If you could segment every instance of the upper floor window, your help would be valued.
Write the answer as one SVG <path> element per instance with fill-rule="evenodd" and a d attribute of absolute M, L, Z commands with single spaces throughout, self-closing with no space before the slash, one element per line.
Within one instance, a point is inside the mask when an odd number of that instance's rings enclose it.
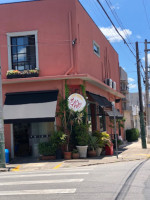
<path fill-rule="evenodd" d="M 95 54 L 99 57 L 100 57 L 100 48 L 98 44 L 94 41 L 93 42 L 93 50 Z"/>
<path fill-rule="evenodd" d="M 38 52 L 37 43 L 37 31 L 32 31 L 30 32 L 11 33 L 9 33 L 7 34 L 8 42 L 8 55 L 9 69 L 17 70 L 21 71 L 25 70 L 29 70 L 33 69 L 38 68 L 38 55 L 37 50 Z"/>

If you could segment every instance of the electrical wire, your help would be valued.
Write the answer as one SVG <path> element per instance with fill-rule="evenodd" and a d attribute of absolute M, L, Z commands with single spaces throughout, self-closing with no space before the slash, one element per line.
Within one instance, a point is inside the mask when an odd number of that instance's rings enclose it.
<path fill-rule="evenodd" d="M 144 9 L 145 10 L 145 14 L 147 21 L 148 27 L 150 30 L 150 24 L 149 19 L 147 13 L 146 7 L 145 4 L 145 0 L 142 0 Z"/>
<path fill-rule="evenodd" d="M 122 22 L 114 9 L 112 9 L 113 6 L 110 0 L 105 0 L 106 3 L 110 10 L 112 14 L 116 20 L 118 24 L 122 30 L 122 31 L 126 37 L 128 41 L 128 45 L 129 44 L 131 43 L 131 45 L 134 51 L 135 51 L 135 48 L 132 44 L 132 42 L 129 38 L 128 34 L 125 27 L 124 26 Z"/>
<path fill-rule="evenodd" d="M 120 33 L 111 19 L 106 11 L 102 5 L 99 0 L 97 0 L 98 3 L 104 12 L 111 23 L 118 34 L 122 39 L 126 45 L 127 45 L 131 53 L 132 53 L 134 57 L 136 57 L 134 53 L 128 44 L 125 39 Z"/>

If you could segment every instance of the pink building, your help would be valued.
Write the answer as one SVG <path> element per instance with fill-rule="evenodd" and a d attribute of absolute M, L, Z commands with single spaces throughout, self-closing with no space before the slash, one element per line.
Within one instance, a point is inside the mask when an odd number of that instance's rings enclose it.
<path fill-rule="evenodd" d="M 2 76 L 4 109 L 5 135 L 6 146 L 11 152 L 11 157 L 17 156 L 17 148 L 19 148 L 19 155 L 25 156 L 32 151 L 32 155 L 36 157 L 37 153 L 36 149 L 39 142 L 47 139 L 48 137 L 59 122 L 56 116 L 57 102 L 57 98 L 59 94 L 64 96 L 65 81 L 70 88 L 70 92 L 77 92 L 81 93 L 81 89 L 80 85 L 85 85 L 88 98 L 88 118 L 92 123 L 91 130 L 107 130 L 111 135 L 113 132 L 109 126 L 109 122 L 110 112 L 105 112 L 104 105 L 100 105 L 99 99 L 103 98 L 107 102 L 115 102 L 116 99 L 120 99 L 124 96 L 120 92 L 120 80 L 118 55 L 102 33 L 89 16 L 78 0 L 43 0 L 39 1 L 24 2 L 0 5 L 0 48 L 2 71 Z M 16 78 L 16 74 L 12 77 L 6 76 L 7 70 L 19 70 L 21 74 L 21 78 Z M 121 111 L 121 103 L 116 103 L 115 107 Z M 35 68 L 39 70 L 39 76 L 35 77 Z M 33 70 L 27 78 L 26 70 Z"/>

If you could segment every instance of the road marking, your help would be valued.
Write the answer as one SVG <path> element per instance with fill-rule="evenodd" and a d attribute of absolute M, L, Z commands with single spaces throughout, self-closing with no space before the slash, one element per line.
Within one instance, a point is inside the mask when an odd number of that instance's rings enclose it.
<path fill-rule="evenodd" d="M 51 173 L 46 174 L 48 173 L 44 174 L 23 174 L 25 175 L 14 174 L 10 176 L 11 175 L 5 175 L 7 176 L 3 175 L 5 176 L 0 176 L 0 180 L 2 177 L 2 179 L 7 178 L 11 178 L 9 177 L 13 178 L 20 177 L 18 178 L 25 177 L 40 177 L 44 176 L 42 177 L 47 176 L 63 176 L 78 175 L 86 175 L 90 173 L 88 172 L 81 172 L 67 173 L 61 173 L 57 172 L 59 173 L 53 173 L 49 174 Z"/>
<path fill-rule="evenodd" d="M 65 193 L 63 194 L 68 193 L 75 193 L 76 189 L 72 188 L 74 189 L 57 189 L 41 190 L 26 190 L 10 191 L 0 191 L 0 196 L 4 196 L 19 195 L 26 195 L 37 194 L 41 195 L 40 194 L 44 195 L 42 194 L 56 194 Z"/>
<path fill-rule="evenodd" d="M 34 181 L 21 181 L 17 182 L 19 181 L 15 182 L 6 182 L 0 183 L 0 186 L 13 185 L 23 185 L 34 184 L 38 184 L 53 183 L 70 183 L 75 182 L 73 183 L 77 182 L 81 182 L 85 179 L 62 179 L 60 180 L 40 180 L 36 181 L 38 180 Z"/>
<path fill-rule="evenodd" d="M 57 169 L 64 163 L 61 163 L 59 164 L 52 169 Z"/>
<path fill-rule="evenodd" d="M 10 170 L 12 171 L 19 171 L 20 169 L 20 165 L 19 165 L 14 168 Z"/>

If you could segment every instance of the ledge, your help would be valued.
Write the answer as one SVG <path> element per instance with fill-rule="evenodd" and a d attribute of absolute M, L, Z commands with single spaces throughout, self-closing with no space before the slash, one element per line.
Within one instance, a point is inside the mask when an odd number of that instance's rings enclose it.
<path fill-rule="evenodd" d="M 125 98 L 125 96 L 119 92 L 111 88 L 107 85 L 101 81 L 92 76 L 91 76 L 87 74 L 75 74 L 71 75 L 66 75 L 50 76 L 36 77 L 28 78 L 24 78 L 8 79 L 3 79 L 2 82 L 3 85 L 10 84 L 22 83 L 31 82 L 35 82 L 52 81 L 64 80 L 71 79 L 80 79 L 88 82 L 96 86 L 101 89 L 106 91 L 120 98 Z"/>

